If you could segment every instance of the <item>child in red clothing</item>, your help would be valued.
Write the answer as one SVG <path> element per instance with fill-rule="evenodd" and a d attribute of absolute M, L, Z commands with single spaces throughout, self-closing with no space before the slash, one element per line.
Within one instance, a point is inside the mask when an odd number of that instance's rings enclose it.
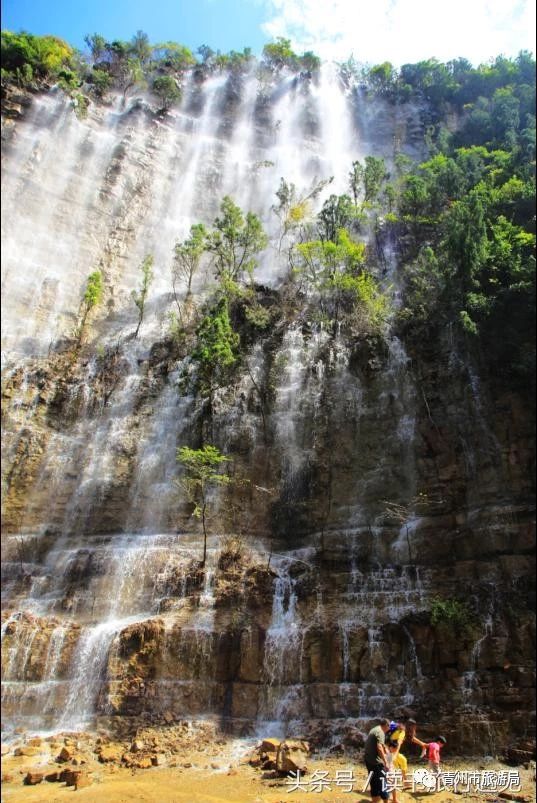
<path fill-rule="evenodd" d="M 427 751 L 428 765 L 430 772 L 436 775 L 440 775 L 440 752 L 442 748 L 446 743 L 447 740 L 443 736 L 439 736 L 436 741 L 427 744 Z"/>

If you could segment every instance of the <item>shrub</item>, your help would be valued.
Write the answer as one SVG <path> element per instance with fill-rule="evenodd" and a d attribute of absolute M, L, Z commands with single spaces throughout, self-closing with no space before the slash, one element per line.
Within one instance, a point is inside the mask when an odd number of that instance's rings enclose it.
<path fill-rule="evenodd" d="M 467 604 L 458 600 L 450 598 L 442 599 L 437 597 L 432 600 L 431 609 L 431 622 L 434 627 L 447 627 L 453 629 L 459 630 L 467 628 L 473 623 L 474 617 L 470 609 Z"/>
<path fill-rule="evenodd" d="M 181 100 L 181 91 L 174 78 L 170 75 L 164 75 L 158 77 L 153 81 L 152 90 L 162 102 L 162 108 L 168 109 L 173 105 Z"/>

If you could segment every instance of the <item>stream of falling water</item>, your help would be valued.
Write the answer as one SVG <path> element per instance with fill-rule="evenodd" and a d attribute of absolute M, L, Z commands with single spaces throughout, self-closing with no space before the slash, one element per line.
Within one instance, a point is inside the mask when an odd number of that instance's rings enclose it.
<path fill-rule="evenodd" d="M 135 621 L 139 621 L 139 617 L 133 616 L 121 620 L 113 618 L 88 627 L 82 632 L 77 647 L 77 654 L 74 663 L 74 671 L 69 683 L 69 689 L 64 709 L 59 719 L 58 726 L 63 729 L 74 730 L 83 730 L 92 724 L 99 692 L 102 683 L 105 679 L 106 666 L 110 648 L 115 637 L 122 629 Z"/>
<path fill-rule="evenodd" d="M 297 716 L 293 708 L 298 695 L 296 684 L 289 684 L 289 677 L 296 673 L 297 661 L 300 666 L 301 656 L 300 648 L 304 634 L 304 629 L 298 616 L 295 584 L 288 573 L 292 561 L 280 563 L 274 587 L 271 622 L 265 637 L 263 669 L 264 693 L 258 718 L 258 732 L 268 728 L 273 735 L 284 735 L 285 723 Z M 301 681 L 300 668 L 297 679 Z"/>

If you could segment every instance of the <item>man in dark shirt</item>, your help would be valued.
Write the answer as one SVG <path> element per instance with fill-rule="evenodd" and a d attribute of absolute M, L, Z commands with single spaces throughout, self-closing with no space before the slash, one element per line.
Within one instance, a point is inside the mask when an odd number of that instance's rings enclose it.
<path fill-rule="evenodd" d="M 388 799 L 389 795 L 386 778 L 387 764 L 387 757 L 385 745 L 385 735 L 389 729 L 390 725 L 389 720 L 382 718 L 379 724 L 371 729 L 366 740 L 364 748 L 364 758 L 369 777 L 370 788 L 372 799 L 372 803 L 379 803 L 379 801 Z"/>

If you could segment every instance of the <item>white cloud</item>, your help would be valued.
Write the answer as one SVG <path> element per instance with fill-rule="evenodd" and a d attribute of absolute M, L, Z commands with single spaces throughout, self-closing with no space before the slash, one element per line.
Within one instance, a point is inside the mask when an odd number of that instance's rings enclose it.
<path fill-rule="evenodd" d="M 326 59 L 343 60 L 352 54 L 358 61 L 376 63 L 388 60 L 397 65 L 433 57 L 444 61 L 461 56 L 476 64 L 484 62 L 497 55 L 515 56 L 522 48 L 535 52 L 535 8 L 533 0 L 518 0 L 514 3 L 504 0 L 402 0 L 265 0 L 267 19 L 262 28 L 270 38 L 281 36 L 291 39 L 294 48 L 299 51 L 311 49 Z"/>

